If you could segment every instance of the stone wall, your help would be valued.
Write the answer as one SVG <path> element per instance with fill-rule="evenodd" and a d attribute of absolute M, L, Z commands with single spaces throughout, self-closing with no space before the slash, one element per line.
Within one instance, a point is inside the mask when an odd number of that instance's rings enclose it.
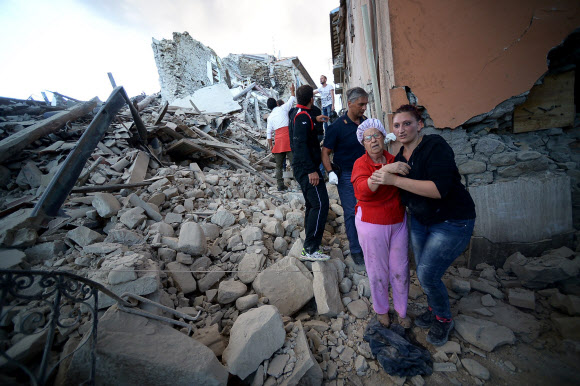
<path fill-rule="evenodd" d="M 171 102 L 176 99 L 186 97 L 198 89 L 212 85 L 215 77 L 219 80 L 223 80 L 221 60 L 212 49 L 191 37 L 187 32 L 181 33 L 173 32 L 173 40 L 164 39 L 160 41 L 153 39 L 152 47 L 160 79 L 162 99 Z"/>
<path fill-rule="evenodd" d="M 522 177 L 539 178 L 549 178 L 557 175 L 570 177 L 574 222 L 576 228 L 580 228 L 580 172 L 577 167 L 580 162 L 580 114 L 577 114 L 574 126 L 566 128 L 549 128 L 537 131 L 517 134 L 512 132 L 512 121 L 513 107 L 525 101 L 525 96 L 519 96 L 501 104 L 491 112 L 474 119 L 455 129 L 438 129 L 433 126 L 430 118 L 424 113 L 426 126 L 423 130 L 423 134 L 439 134 L 450 144 L 454 151 L 456 160 L 464 185 L 470 187 L 514 180 Z"/>

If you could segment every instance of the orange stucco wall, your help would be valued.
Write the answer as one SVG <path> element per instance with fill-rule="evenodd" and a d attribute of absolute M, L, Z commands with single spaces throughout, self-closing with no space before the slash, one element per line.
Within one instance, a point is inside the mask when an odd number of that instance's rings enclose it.
<path fill-rule="evenodd" d="M 570 33 L 580 25 L 580 2 L 576 0 L 548 1 L 544 0 L 481 0 L 477 1 L 455 0 L 388 0 L 393 61 L 394 87 L 408 86 L 418 98 L 419 104 L 426 107 L 436 127 L 457 127 L 472 117 L 489 111 L 502 101 L 529 90 L 538 79 L 547 69 L 546 57 L 549 50 L 560 43 Z"/>

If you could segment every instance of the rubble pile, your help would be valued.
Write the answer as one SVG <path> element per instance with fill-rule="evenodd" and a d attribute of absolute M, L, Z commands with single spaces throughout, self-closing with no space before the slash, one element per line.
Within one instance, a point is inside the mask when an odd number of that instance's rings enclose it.
<path fill-rule="evenodd" d="M 369 279 L 352 261 L 345 233 L 343 212 L 335 185 L 328 185 L 330 208 L 322 245 L 331 258 L 328 262 L 303 262 L 298 259 L 302 249 L 305 202 L 295 181 L 286 179 L 291 191 L 281 194 L 272 182 L 273 164 L 267 160 L 263 133 L 247 123 L 244 109 L 220 113 L 170 105 L 156 95 L 137 102 L 149 139 L 147 147 L 136 143 L 129 110 L 122 110 L 93 153 L 73 191 L 62 208 L 66 215 L 36 227 L 29 220 L 30 211 L 88 124 L 91 113 L 38 140 L 0 166 L 0 245 L 1 269 L 40 269 L 72 272 L 100 283 L 117 295 L 128 293 L 142 296 L 193 318 L 193 322 L 140 302 L 139 307 L 183 323 L 180 327 L 123 312 L 111 297 L 100 295 L 98 307 L 103 314 L 99 319 L 97 380 L 103 383 L 127 383 L 224 384 L 236 377 L 253 386 L 311 384 L 348 385 L 394 383 L 399 385 L 507 383 L 513 376 L 528 377 L 535 382 L 550 378 L 538 368 L 540 350 L 552 360 L 559 360 L 562 377 L 575 377 L 574 360 L 580 353 L 580 254 L 565 247 L 534 257 L 517 253 L 509 257 L 502 268 L 480 263 L 475 270 L 466 269 L 462 258 L 444 275 L 457 325 L 446 345 L 436 348 L 426 343 L 426 331 L 415 327 L 409 332 L 432 353 L 434 374 L 430 376 L 392 377 L 383 371 L 363 338 L 366 327 L 374 316 Z M 86 316 L 77 328 L 57 328 L 55 357 L 64 357 L 80 347 L 59 369 L 58 383 L 74 382 L 87 372 L 87 351 L 81 346 L 92 324 Z M 42 308 L 33 301 L 26 306 L 14 307 L 1 321 L 0 343 L 15 357 L 33 361 L 46 340 L 46 330 L 27 337 L 15 328 L 23 315 Z M 0 106 L 0 129 L 6 138 L 43 119 L 52 108 L 28 101 L 10 100 Z M 412 270 L 408 313 L 413 317 L 427 310 L 427 301 Z"/>

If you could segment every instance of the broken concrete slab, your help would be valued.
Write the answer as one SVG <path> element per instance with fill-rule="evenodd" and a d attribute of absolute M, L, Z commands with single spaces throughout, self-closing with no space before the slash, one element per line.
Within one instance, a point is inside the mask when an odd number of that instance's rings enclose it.
<path fill-rule="evenodd" d="M 510 288 L 508 292 L 509 303 L 514 306 L 528 309 L 535 310 L 535 295 L 533 291 L 526 290 L 521 288 Z"/>
<path fill-rule="evenodd" d="M 198 282 L 198 287 L 200 292 L 205 292 L 209 289 L 216 283 L 224 276 L 225 276 L 225 272 L 216 266 L 212 266 L 207 274 L 202 278 Z"/>
<path fill-rule="evenodd" d="M 26 257 L 25 253 L 17 249 L 4 249 L 0 251 L 0 269 L 10 269 L 15 267 L 25 261 Z"/>
<path fill-rule="evenodd" d="M 580 296 L 570 295 L 565 295 L 557 291 L 550 299 L 550 305 L 555 308 L 565 312 L 571 316 L 576 316 L 580 315 Z"/>
<path fill-rule="evenodd" d="M 526 259 L 519 255 L 515 256 L 509 263 L 509 269 L 515 274 L 525 287 L 532 289 L 540 289 L 545 288 L 549 285 L 554 283 L 576 277 L 580 271 L 580 257 L 576 257 L 574 261 L 556 254 L 548 254 L 540 257 Z"/>
<path fill-rule="evenodd" d="M 160 384 L 169 383 L 173 385 L 223 385 L 227 383 L 228 372 L 219 362 L 212 351 L 200 342 L 160 322 L 136 315 L 126 313 L 112 307 L 99 321 L 98 339 L 96 350 L 97 356 L 96 379 L 105 384 Z M 88 349 L 82 348 L 75 353 L 69 369 L 68 379 L 86 379 L 89 369 Z M 163 352 L 171 352 L 173 355 L 158 355 Z"/>
<path fill-rule="evenodd" d="M 119 221 L 125 225 L 130 229 L 134 229 L 144 223 L 147 218 L 144 214 L 144 209 L 137 207 L 127 210 L 120 216 Z"/>
<path fill-rule="evenodd" d="M 580 317 L 564 317 L 552 315 L 551 319 L 558 332 L 566 339 L 576 340 L 580 340 Z"/>
<path fill-rule="evenodd" d="M 349 312 L 359 319 L 363 319 L 367 317 L 369 313 L 369 309 L 367 305 L 362 299 L 358 299 L 349 303 L 347 306 Z"/>
<path fill-rule="evenodd" d="M 95 193 L 92 201 L 92 205 L 97 211 L 100 217 L 105 218 L 110 218 L 118 213 L 121 208 L 121 206 L 119 202 L 115 196 L 109 193 L 99 193 Z"/>
<path fill-rule="evenodd" d="M 277 307 L 266 305 L 261 307 L 247 311 L 238 317 L 231 328 L 229 344 L 223 353 L 222 357 L 230 373 L 238 376 L 243 380 L 258 368 L 262 361 L 271 357 L 273 353 L 283 345 L 286 335 L 280 314 Z"/>
<path fill-rule="evenodd" d="M 192 95 L 182 98 L 175 99 L 170 103 L 170 107 L 176 107 L 191 108 L 193 103 L 202 113 L 207 114 L 213 113 L 218 114 L 225 114 L 242 110 L 241 106 L 233 100 L 233 96 L 225 83 L 219 83 L 214 85 L 197 90 Z"/>
<path fill-rule="evenodd" d="M 213 324 L 211 326 L 196 330 L 192 337 L 204 345 L 212 350 L 216 357 L 221 356 L 226 347 L 227 342 L 227 338 L 219 333 L 219 324 Z"/>
<path fill-rule="evenodd" d="M 218 295 L 217 299 L 219 304 L 228 304 L 233 302 L 247 292 L 247 286 L 243 283 L 239 281 L 233 280 L 228 280 L 220 282 L 218 289 Z"/>
<path fill-rule="evenodd" d="M 313 286 L 314 296 L 316 301 L 318 314 L 333 317 L 344 311 L 344 306 L 343 306 L 339 289 L 339 283 L 340 275 L 339 270 L 335 263 L 336 260 L 331 260 L 327 262 L 312 262 L 312 270 L 314 275 Z M 336 261 L 340 264 L 344 264 L 341 261 Z"/>
<path fill-rule="evenodd" d="M 303 378 L 307 376 L 308 371 L 314 366 L 319 366 L 311 351 L 301 322 L 298 320 L 295 324 L 296 334 L 294 350 L 296 362 L 291 374 L 285 377 L 283 381 L 279 384 L 286 386 L 291 386 L 296 385 L 300 382 L 315 384 L 323 379 L 316 376 L 316 372 L 308 375 L 307 379 Z"/>
<path fill-rule="evenodd" d="M 184 294 L 188 294 L 194 292 L 197 287 L 196 282 L 193 276 L 188 267 L 178 262 L 172 262 L 167 264 L 168 274 L 172 277 L 175 284 Z"/>
<path fill-rule="evenodd" d="M 261 269 L 266 259 L 265 255 L 261 254 L 251 253 L 246 253 L 240 262 L 238 266 L 238 277 L 242 283 L 248 284 L 254 281 Z"/>
<path fill-rule="evenodd" d="M 472 359 L 466 358 L 461 359 L 461 363 L 466 370 L 473 376 L 480 379 L 486 381 L 490 379 L 490 371 L 478 362 Z"/>
<path fill-rule="evenodd" d="M 477 347 L 489 352 L 492 352 L 496 347 L 507 344 L 514 344 L 516 339 L 514 334 L 508 327 L 500 326 L 496 323 L 463 315 L 459 315 L 454 319 L 455 323 L 455 329 L 463 339 Z"/>
<path fill-rule="evenodd" d="M 67 232 L 66 236 L 77 244 L 82 247 L 89 245 L 96 242 L 103 241 L 105 238 L 105 236 L 88 228 L 84 226 L 80 226 L 76 228 Z"/>
<path fill-rule="evenodd" d="M 253 283 L 253 288 L 260 296 L 264 296 L 268 298 L 271 304 L 277 307 L 282 315 L 291 315 L 304 306 L 314 295 L 312 284 L 313 282 L 313 277 L 309 270 L 297 259 L 291 256 L 287 256 L 268 267 L 257 276 Z M 287 297 L 290 292 L 292 297 Z"/>

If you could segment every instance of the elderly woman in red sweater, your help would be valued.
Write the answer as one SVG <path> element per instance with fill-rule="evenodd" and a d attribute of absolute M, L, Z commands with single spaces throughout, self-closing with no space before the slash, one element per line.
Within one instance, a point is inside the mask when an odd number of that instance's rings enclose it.
<path fill-rule="evenodd" d="M 409 329 L 412 321 L 406 316 L 409 285 L 409 270 L 407 249 L 408 245 L 408 236 L 405 211 L 400 199 L 398 190 L 395 186 L 374 184 L 370 178 L 373 173 L 386 165 L 390 172 L 405 175 L 409 173 L 409 166 L 401 162 L 394 162 L 395 157 L 384 149 L 386 131 L 379 119 L 366 119 L 357 129 L 357 137 L 367 152 L 354 163 L 351 180 L 358 203 L 355 208 L 355 223 L 360 244 L 363 250 L 365 263 L 370 283 L 374 309 L 380 322 L 385 326 L 390 326 L 389 309 L 389 282 L 392 288 L 393 304 L 398 316 L 398 323 Z"/>

